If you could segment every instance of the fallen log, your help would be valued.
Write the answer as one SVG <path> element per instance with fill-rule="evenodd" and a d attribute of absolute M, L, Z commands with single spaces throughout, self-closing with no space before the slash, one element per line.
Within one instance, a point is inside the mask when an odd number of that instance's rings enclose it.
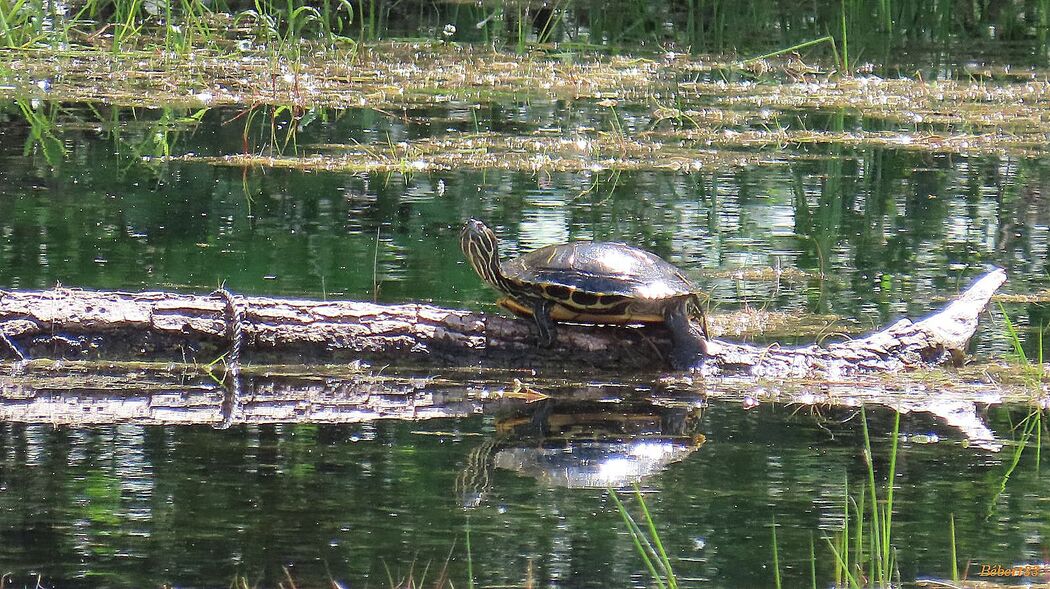
<path fill-rule="evenodd" d="M 280 363 L 343 362 L 357 360 L 404 363 L 479 364 L 494 366 L 567 368 L 582 365 L 618 370 L 664 366 L 670 346 L 668 331 L 663 327 L 563 326 L 552 348 L 537 348 L 531 322 L 500 315 L 421 304 L 386 305 L 344 301 L 318 301 L 239 296 L 222 291 L 205 296 L 159 292 L 127 293 L 58 288 L 44 291 L 0 292 L 0 355 L 7 358 L 138 359 L 167 359 L 207 365 L 231 351 L 241 361 Z M 866 372 L 900 371 L 960 360 L 977 326 L 977 318 L 1007 275 L 999 268 L 977 279 L 969 289 L 940 311 L 916 323 L 903 319 L 869 336 L 824 347 L 814 345 L 795 348 L 744 345 L 713 339 L 706 342 L 706 354 L 696 360 L 695 371 L 704 375 L 742 374 L 756 376 L 819 376 L 835 378 Z"/>
<path fill-rule="evenodd" d="M 979 314 L 984 310 L 994 293 L 1006 280 L 1005 270 L 996 269 L 980 277 L 964 292 L 941 310 L 917 322 L 902 319 L 883 329 L 865 337 L 822 347 L 814 345 L 792 348 L 746 346 L 713 340 L 708 343 L 703 373 L 711 374 L 746 373 L 753 376 L 770 377 L 798 377 L 815 375 L 833 379 L 865 372 L 893 372 L 951 363 L 960 364 L 964 357 L 967 344 L 977 329 Z"/>

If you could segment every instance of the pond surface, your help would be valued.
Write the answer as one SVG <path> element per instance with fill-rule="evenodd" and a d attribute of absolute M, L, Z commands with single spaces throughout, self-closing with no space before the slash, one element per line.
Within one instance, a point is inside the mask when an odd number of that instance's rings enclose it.
<path fill-rule="evenodd" d="M 458 229 L 474 216 L 496 228 L 506 257 L 567 240 L 623 241 L 654 251 L 678 266 L 715 300 L 713 312 L 750 308 L 839 316 L 843 331 L 855 332 L 931 311 L 991 266 L 1003 266 L 1011 277 L 1003 293 L 1036 296 L 1028 303 L 1007 305 L 1028 358 L 1040 357 L 1050 271 L 1050 151 L 957 153 L 902 147 L 831 144 L 736 146 L 747 161 L 671 170 L 450 168 L 392 172 L 304 170 L 142 158 L 156 149 L 158 111 L 54 102 L 60 113 L 51 152 L 11 107 L 0 131 L 0 286 L 7 289 L 80 288 L 206 292 L 222 284 L 236 293 L 396 302 L 422 300 L 495 311 L 496 294 L 483 285 L 459 252 Z M 655 372 L 614 393 L 635 403 L 604 403 L 615 427 L 581 418 L 604 410 L 591 405 L 553 408 L 546 401 L 515 417 L 493 411 L 434 420 L 212 427 L 113 425 L 76 428 L 45 423 L 0 422 L 0 573 L 11 572 L 11 586 L 89 587 L 228 587 L 239 574 L 252 586 L 319 586 L 391 587 L 408 577 L 435 582 L 446 563 L 454 585 L 467 587 L 468 565 L 479 586 L 644 587 L 652 583 L 604 486 L 621 486 L 620 496 L 639 513 L 626 481 L 637 478 L 683 586 L 772 586 L 774 523 L 783 586 L 809 585 L 813 563 L 818 586 L 833 584 L 835 559 L 825 539 L 841 534 L 846 510 L 868 494 L 860 411 L 719 401 L 695 396 L 650 405 L 649 394 L 663 376 Z M 961 568 L 1050 562 L 1050 494 L 1039 465 L 1050 436 L 1028 438 L 1015 464 L 1015 446 L 989 450 L 928 413 L 902 415 L 893 504 L 893 544 L 901 578 L 951 577 L 951 522 Z M 434 138 L 486 133 L 531 137 L 540 132 L 570 141 L 617 123 L 627 137 L 651 128 L 650 105 L 503 98 L 472 105 L 454 101 L 395 113 L 350 108 L 305 129 L 295 140 L 307 154 L 365 144 L 379 150 Z M 244 152 L 243 110 L 216 107 L 163 139 L 171 155 L 226 156 Z M 866 412 L 880 499 L 890 467 L 894 412 L 870 407 Z M 809 131 L 891 129 L 851 112 L 804 109 L 793 113 Z M 1012 350 L 997 307 L 984 317 L 972 350 L 980 359 L 1001 358 Z M 982 408 L 979 414 L 1001 442 L 1022 438 L 1027 406 Z M 511 423 L 543 423 L 545 431 L 564 428 L 556 442 L 526 436 L 515 446 Z M 617 480 L 639 454 L 650 462 L 635 476 Z M 586 382 L 587 374 L 568 357 L 565 368 Z M 585 471 L 584 482 L 568 483 L 575 469 Z"/>
<path fill-rule="evenodd" d="M 654 251 L 678 266 L 714 299 L 714 311 L 753 307 L 836 315 L 870 328 L 900 315 L 923 315 L 993 265 L 1003 266 L 1011 277 L 1006 292 L 1035 293 L 1049 287 L 1050 165 L 1043 158 L 946 154 L 904 149 L 809 146 L 754 150 L 769 163 L 688 173 L 601 171 L 440 170 L 423 173 L 341 173 L 183 163 L 141 163 L 127 136 L 152 132 L 133 121 L 120 141 L 98 130 L 64 129 L 68 154 L 54 167 L 41 155 L 22 157 L 29 130 L 16 124 L 0 135 L 4 152 L 0 178 L 0 283 L 10 288 L 44 288 L 60 284 L 87 288 L 209 290 L 223 283 L 235 292 L 402 302 L 426 300 L 449 306 L 494 307 L 495 294 L 479 281 L 459 252 L 458 231 L 466 217 L 482 218 L 499 233 L 504 258 L 567 240 L 623 241 Z M 430 110 L 427 124 L 405 125 L 368 111 L 354 111 L 298 141 L 314 150 L 333 143 L 401 142 L 456 134 L 446 121 L 461 114 Z M 243 128 L 226 122 L 242 112 L 215 108 L 177 146 L 188 154 L 240 154 Z M 556 105 L 493 105 L 484 125 L 512 134 L 559 123 Z M 575 118 L 591 112 L 596 126 L 607 123 L 601 113 L 573 107 Z M 817 112 L 808 125 L 834 123 Z M 1044 306 L 1031 307 L 1035 326 Z M 114 109 L 113 117 L 135 113 Z M 1031 352 L 1036 338 L 1025 338 Z"/>
<path fill-rule="evenodd" d="M 226 586 L 236 574 L 275 587 L 287 565 L 300 586 L 323 586 L 325 579 L 354 580 L 356 586 L 390 586 L 387 575 L 434 579 L 448 558 L 452 580 L 466 578 L 466 541 L 469 533 L 473 571 L 480 586 L 522 586 L 529 576 L 545 586 L 616 587 L 648 584 L 623 523 L 604 489 L 569 488 L 507 468 L 492 468 L 482 498 L 466 509 L 456 481 L 470 474 L 474 453 L 496 437 L 494 420 L 480 417 L 419 423 L 384 421 L 362 425 L 285 425 L 235 428 L 110 426 L 78 429 L 8 423 L 0 426 L 0 529 L 4 530 L 0 558 L 21 584 L 37 573 L 61 587 L 150 586 L 162 581 L 179 586 Z M 865 491 L 859 416 L 834 411 L 821 417 L 785 406 L 744 412 L 736 404 L 706 407 L 695 426 L 706 438 L 691 454 L 648 479 L 642 487 L 680 579 L 695 587 L 702 579 L 723 586 L 771 586 L 772 524 L 776 520 L 779 557 L 786 585 L 801 586 L 810 580 L 810 542 L 815 543 L 817 577 L 825 587 L 834 576 L 825 538 L 841 531 L 846 496 L 858 501 Z M 1033 460 L 1024 458 L 999 494 L 1010 455 L 964 447 L 955 435 L 929 418 L 905 418 L 900 431 L 922 443 L 903 442 L 899 451 L 893 536 L 903 577 L 951 575 L 949 523 L 954 519 L 957 551 L 964 564 L 1034 562 L 1043 558 L 1047 520 L 1045 485 Z M 868 412 L 877 467 L 886 467 L 892 419 L 887 413 Z M 991 416 L 1006 428 L 1006 413 Z"/>

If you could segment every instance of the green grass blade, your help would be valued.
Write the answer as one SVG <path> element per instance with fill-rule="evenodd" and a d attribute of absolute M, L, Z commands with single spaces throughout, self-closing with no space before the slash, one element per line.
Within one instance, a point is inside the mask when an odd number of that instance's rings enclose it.
<path fill-rule="evenodd" d="M 952 582 L 958 582 L 959 580 L 958 563 L 956 541 L 955 527 L 954 512 L 950 516 L 950 540 L 951 560 Z"/>
<path fill-rule="evenodd" d="M 832 42 L 833 38 L 829 35 L 823 37 L 797 44 L 787 48 L 775 51 L 745 60 L 745 64 L 785 54 L 822 43 Z"/>
<path fill-rule="evenodd" d="M 667 589 L 656 569 L 645 547 L 643 546 L 640 528 L 626 509 L 615 490 L 609 488 L 608 492 L 615 504 L 632 537 L 636 550 L 642 558 L 643 562 L 660 589 Z"/>
<path fill-rule="evenodd" d="M 1036 474 L 1038 479 L 1041 467 L 1042 429 L 1042 411 L 1040 410 L 1036 418 L 1037 422 L 1036 429 L 1036 445 L 1035 443 L 1036 454 L 1035 458 L 1036 464 Z"/>
<path fill-rule="evenodd" d="M 852 502 L 856 518 L 854 548 L 852 567 L 858 571 L 862 571 L 864 559 L 865 550 L 864 546 L 865 534 L 864 518 L 866 513 L 866 490 L 862 488 L 861 493 L 859 493 L 859 502 L 850 496 L 847 500 Z M 846 554 L 847 560 L 849 555 Z"/>
<path fill-rule="evenodd" d="M 862 405 L 861 411 L 864 445 L 864 454 L 867 468 L 868 480 L 868 490 L 870 494 L 872 520 L 873 524 L 870 531 L 873 535 L 872 541 L 874 546 L 881 546 L 881 527 L 878 523 L 879 517 L 878 500 L 874 472 L 873 455 L 871 449 L 870 437 L 867 425 L 866 412 Z M 873 560 L 881 559 L 881 553 L 878 549 L 873 552 Z M 881 565 L 876 568 L 882 570 Z"/>
<path fill-rule="evenodd" d="M 0 34 L 2 37 L 4 44 L 8 47 L 12 48 L 16 46 L 13 39 L 7 19 L 5 15 L 5 10 L 4 6 L 0 6 Z M 12 7 L 11 14 L 15 14 L 14 9 L 16 8 Z"/>
<path fill-rule="evenodd" d="M 847 25 L 846 4 L 845 0 L 841 0 L 840 4 L 841 10 L 841 28 L 842 50 L 842 66 L 844 71 L 848 72 L 849 68 L 848 46 Z"/>
<path fill-rule="evenodd" d="M 1010 463 L 1003 475 L 1000 483 L 1000 487 L 990 501 L 988 512 L 986 517 L 990 519 L 994 512 L 996 502 L 1005 490 L 1009 480 L 1018 465 L 1024 450 L 1029 444 L 1034 433 L 1034 428 L 1040 427 L 1041 421 L 1041 410 L 1037 409 L 1031 413 L 1018 425 L 1023 427 L 1021 438 L 1015 445 Z"/>
<path fill-rule="evenodd" d="M 847 580 L 850 587 L 854 589 L 860 589 L 860 584 L 853 574 L 850 572 L 847 564 L 840 553 L 828 537 L 824 538 L 837 562 L 844 572 L 846 580 Z"/>
<path fill-rule="evenodd" d="M 1006 332 L 1008 339 L 1017 358 L 1022 364 L 1028 364 L 1028 360 L 1021 344 L 1020 337 L 1008 315 L 1002 303 L 998 303 L 1000 311 L 1003 315 Z"/>
<path fill-rule="evenodd" d="M 775 515 L 773 516 L 771 530 L 772 528 L 772 540 L 773 562 L 774 581 L 776 589 L 781 589 L 782 586 L 781 581 L 778 550 L 776 532 L 776 524 Z"/>
<path fill-rule="evenodd" d="M 887 484 L 885 513 L 881 538 L 882 542 L 883 563 L 888 567 L 890 562 L 891 531 L 895 477 L 900 421 L 900 413 L 898 410 L 895 414 L 894 426 L 891 443 L 889 470 Z M 886 573 L 893 569 L 885 568 Z"/>
<path fill-rule="evenodd" d="M 677 589 L 677 581 L 673 571 L 669 558 L 663 545 L 653 520 L 637 484 L 634 484 L 634 491 L 644 515 L 650 536 L 657 550 L 657 554 L 664 570 L 669 586 L 673 589 Z"/>
<path fill-rule="evenodd" d="M 467 557 L 467 577 L 468 575 L 467 584 L 468 588 L 473 589 L 474 585 L 474 579 L 471 546 L 469 516 L 466 521 L 465 542 Z"/>
<path fill-rule="evenodd" d="M 810 532 L 809 540 L 810 556 L 811 589 L 817 589 L 816 566 L 815 548 L 813 534 Z"/>

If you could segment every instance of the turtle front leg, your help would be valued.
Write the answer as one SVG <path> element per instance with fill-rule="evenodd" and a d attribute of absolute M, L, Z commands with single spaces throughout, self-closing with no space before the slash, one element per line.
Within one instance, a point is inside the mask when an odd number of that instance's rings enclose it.
<path fill-rule="evenodd" d="M 699 329 L 695 328 L 690 320 L 691 312 L 689 299 L 684 300 L 669 306 L 665 314 L 665 322 L 671 333 L 673 348 L 671 358 L 672 367 L 677 370 L 685 370 L 694 368 L 702 361 L 705 354 L 706 344 L 706 319 L 702 319 L 703 323 Z"/>
<path fill-rule="evenodd" d="M 538 343 L 540 347 L 547 348 L 551 347 L 554 343 L 556 335 L 556 329 L 555 324 L 551 317 L 551 309 L 553 308 L 554 302 L 548 299 L 537 299 L 533 304 L 533 315 L 537 328 Z"/>

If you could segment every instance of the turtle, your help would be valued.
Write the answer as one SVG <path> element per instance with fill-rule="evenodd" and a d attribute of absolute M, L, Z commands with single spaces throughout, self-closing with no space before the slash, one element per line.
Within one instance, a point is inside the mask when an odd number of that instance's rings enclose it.
<path fill-rule="evenodd" d="M 670 329 L 673 344 L 672 365 L 676 368 L 691 367 L 704 352 L 708 332 L 700 293 L 679 269 L 655 254 L 623 243 L 579 241 L 539 248 L 523 256 L 501 262 L 496 234 L 480 220 L 469 219 L 460 233 L 461 247 L 468 262 L 483 280 L 504 295 L 498 304 L 519 316 L 533 319 L 537 329 L 539 345 L 546 347 L 553 345 L 556 335 L 555 322 L 602 324 L 640 324 L 663 323 Z M 699 319 L 699 336 L 693 329 L 691 318 Z"/>

